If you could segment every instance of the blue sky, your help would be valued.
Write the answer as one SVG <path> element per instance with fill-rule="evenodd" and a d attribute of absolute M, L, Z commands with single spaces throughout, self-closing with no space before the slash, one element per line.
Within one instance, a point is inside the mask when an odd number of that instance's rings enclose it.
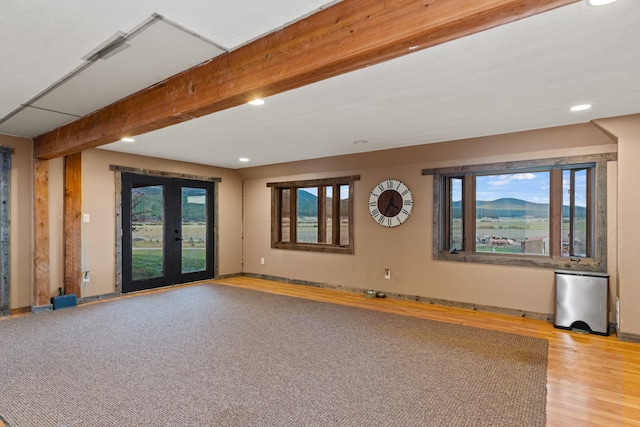
<path fill-rule="evenodd" d="M 349 186 L 347 185 L 343 185 L 339 187 L 341 191 L 340 198 L 343 199 L 347 199 L 349 196 Z M 309 187 L 305 188 L 300 188 L 300 190 L 305 191 L 317 197 L 318 193 L 318 188 L 316 187 Z M 327 191 L 327 195 L 331 197 L 332 188 L 328 186 Z"/>
<path fill-rule="evenodd" d="M 508 174 L 481 176 L 476 177 L 476 196 L 477 200 L 494 200 L 502 198 L 514 198 L 528 201 L 536 203 L 549 203 L 549 172 L 538 172 L 534 173 L 526 172 L 528 173 Z"/>
<path fill-rule="evenodd" d="M 544 172 L 528 172 L 524 173 L 477 176 L 476 181 L 476 200 L 490 201 L 502 198 L 514 198 L 536 203 L 549 203 L 549 179 L 550 173 L 546 171 Z M 586 180 L 584 172 L 582 175 L 578 174 L 576 181 L 576 204 L 580 206 L 586 206 L 585 192 L 586 186 Z M 569 171 L 563 171 L 563 191 L 565 199 L 564 204 L 568 204 L 569 178 Z M 454 191 L 453 200 L 460 200 L 461 196 L 459 191 Z"/>

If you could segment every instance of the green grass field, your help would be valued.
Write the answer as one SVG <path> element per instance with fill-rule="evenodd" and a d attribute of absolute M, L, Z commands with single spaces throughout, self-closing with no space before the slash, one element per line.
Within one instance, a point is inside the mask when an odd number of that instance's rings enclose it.
<path fill-rule="evenodd" d="M 477 240 L 476 252 L 483 252 L 510 253 L 521 253 L 521 243 L 529 239 L 543 238 L 549 236 L 549 220 L 538 218 L 495 218 L 490 220 L 484 219 L 480 219 L 476 220 L 476 237 L 480 239 L 488 237 L 494 237 L 512 239 L 516 244 L 504 246 L 496 246 L 488 244 L 482 244 Z M 462 236 L 461 221 L 458 217 L 452 221 L 452 242 L 456 242 L 451 247 L 461 247 Z M 586 226 L 586 220 L 580 219 L 576 222 L 575 237 L 576 241 L 586 241 L 587 237 Z M 568 247 L 569 235 L 569 225 L 568 220 L 564 219 L 563 224 L 562 233 L 563 251 Z"/>
<path fill-rule="evenodd" d="M 156 249 L 137 249 L 132 252 L 132 280 L 141 280 L 163 276 L 163 251 Z M 202 271 L 206 269 L 206 250 L 203 248 L 195 248 L 182 251 L 182 272 L 187 273 L 191 272 Z"/>

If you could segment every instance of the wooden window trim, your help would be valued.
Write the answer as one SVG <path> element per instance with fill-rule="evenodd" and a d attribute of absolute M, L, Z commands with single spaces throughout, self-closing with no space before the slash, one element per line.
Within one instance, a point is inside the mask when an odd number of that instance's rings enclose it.
<path fill-rule="evenodd" d="M 522 161 L 449 167 L 433 169 L 423 169 L 422 175 L 433 175 L 433 259 L 437 260 L 518 266 L 590 271 L 607 271 L 607 196 L 606 192 L 607 174 L 607 162 L 617 160 L 617 153 L 604 153 L 600 154 Z M 513 173 L 537 171 L 550 171 L 550 180 L 556 180 L 555 193 L 550 194 L 550 244 L 552 248 L 549 256 L 513 254 L 491 254 L 475 252 L 475 227 L 464 226 L 464 251 L 452 253 L 448 250 L 445 211 L 442 204 L 447 203 L 446 186 L 442 183 L 446 177 L 465 176 L 463 187 L 463 202 L 475 199 L 475 188 L 470 188 L 476 180 L 467 178 L 482 173 Z M 593 245 L 593 258 L 584 258 L 562 257 L 557 235 L 553 231 L 561 228 L 562 216 L 562 169 L 577 168 L 582 166 L 593 168 L 594 178 L 589 177 L 593 186 L 594 203 L 588 203 L 593 208 L 588 212 Z M 472 224 L 475 219 L 474 203 L 464 203 L 464 224 Z"/>
<path fill-rule="evenodd" d="M 353 222 L 354 216 L 354 182 L 360 179 L 359 175 L 350 176 L 279 182 L 270 182 L 266 184 L 271 190 L 271 247 L 277 249 L 332 253 L 354 254 L 354 226 Z M 297 243 L 296 239 L 297 215 L 297 192 L 298 188 L 319 187 L 328 187 L 331 186 L 334 193 L 332 207 L 325 206 L 326 200 L 326 190 L 319 191 L 318 198 L 323 198 L 323 202 L 319 204 L 319 218 L 323 209 L 331 209 L 332 217 L 332 236 L 329 243 L 324 235 L 320 236 L 320 232 L 325 233 L 326 227 L 318 225 L 318 243 Z M 349 185 L 349 232 L 349 245 L 340 245 L 340 185 Z M 290 189 L 290 235 L 289 242 L 282 242 L 282 229 L 281 195 L 283 189 Z"/>

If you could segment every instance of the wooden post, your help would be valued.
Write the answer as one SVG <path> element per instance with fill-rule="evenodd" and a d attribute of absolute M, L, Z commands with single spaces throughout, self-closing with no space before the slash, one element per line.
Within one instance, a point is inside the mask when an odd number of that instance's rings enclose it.
<path fill-rule="evenodd" d="M 50 262 L 49 243 L 50 239 L 49 218 L 49 161 L 43 160 L 34 160 L 34 220 L 35 224 L 34 247 L 34 273 L 33 306 L 38 307 L 50 304 Z"/>
<path fill-rule="evenodd" d="M 65 294 L 75 294 L 80 299 L 81 293 L 80 285 L 82 277 L 81 264 L 81 224 L 82 192 L 81 153 L 77 153 L 65 157 L 65 171 L 64 180 L 65 182 L 64 199 L 64 268 Z"/>

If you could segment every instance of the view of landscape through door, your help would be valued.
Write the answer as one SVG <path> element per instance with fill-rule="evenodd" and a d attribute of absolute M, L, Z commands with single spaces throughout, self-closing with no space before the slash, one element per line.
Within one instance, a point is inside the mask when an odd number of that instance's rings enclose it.
<path fill-rule="evenodd" d="M 214 182 L 124 173 L 122 177 L 122 289 L 123 293 L 212 278 L 214 274 L 213 238 Z"/>

